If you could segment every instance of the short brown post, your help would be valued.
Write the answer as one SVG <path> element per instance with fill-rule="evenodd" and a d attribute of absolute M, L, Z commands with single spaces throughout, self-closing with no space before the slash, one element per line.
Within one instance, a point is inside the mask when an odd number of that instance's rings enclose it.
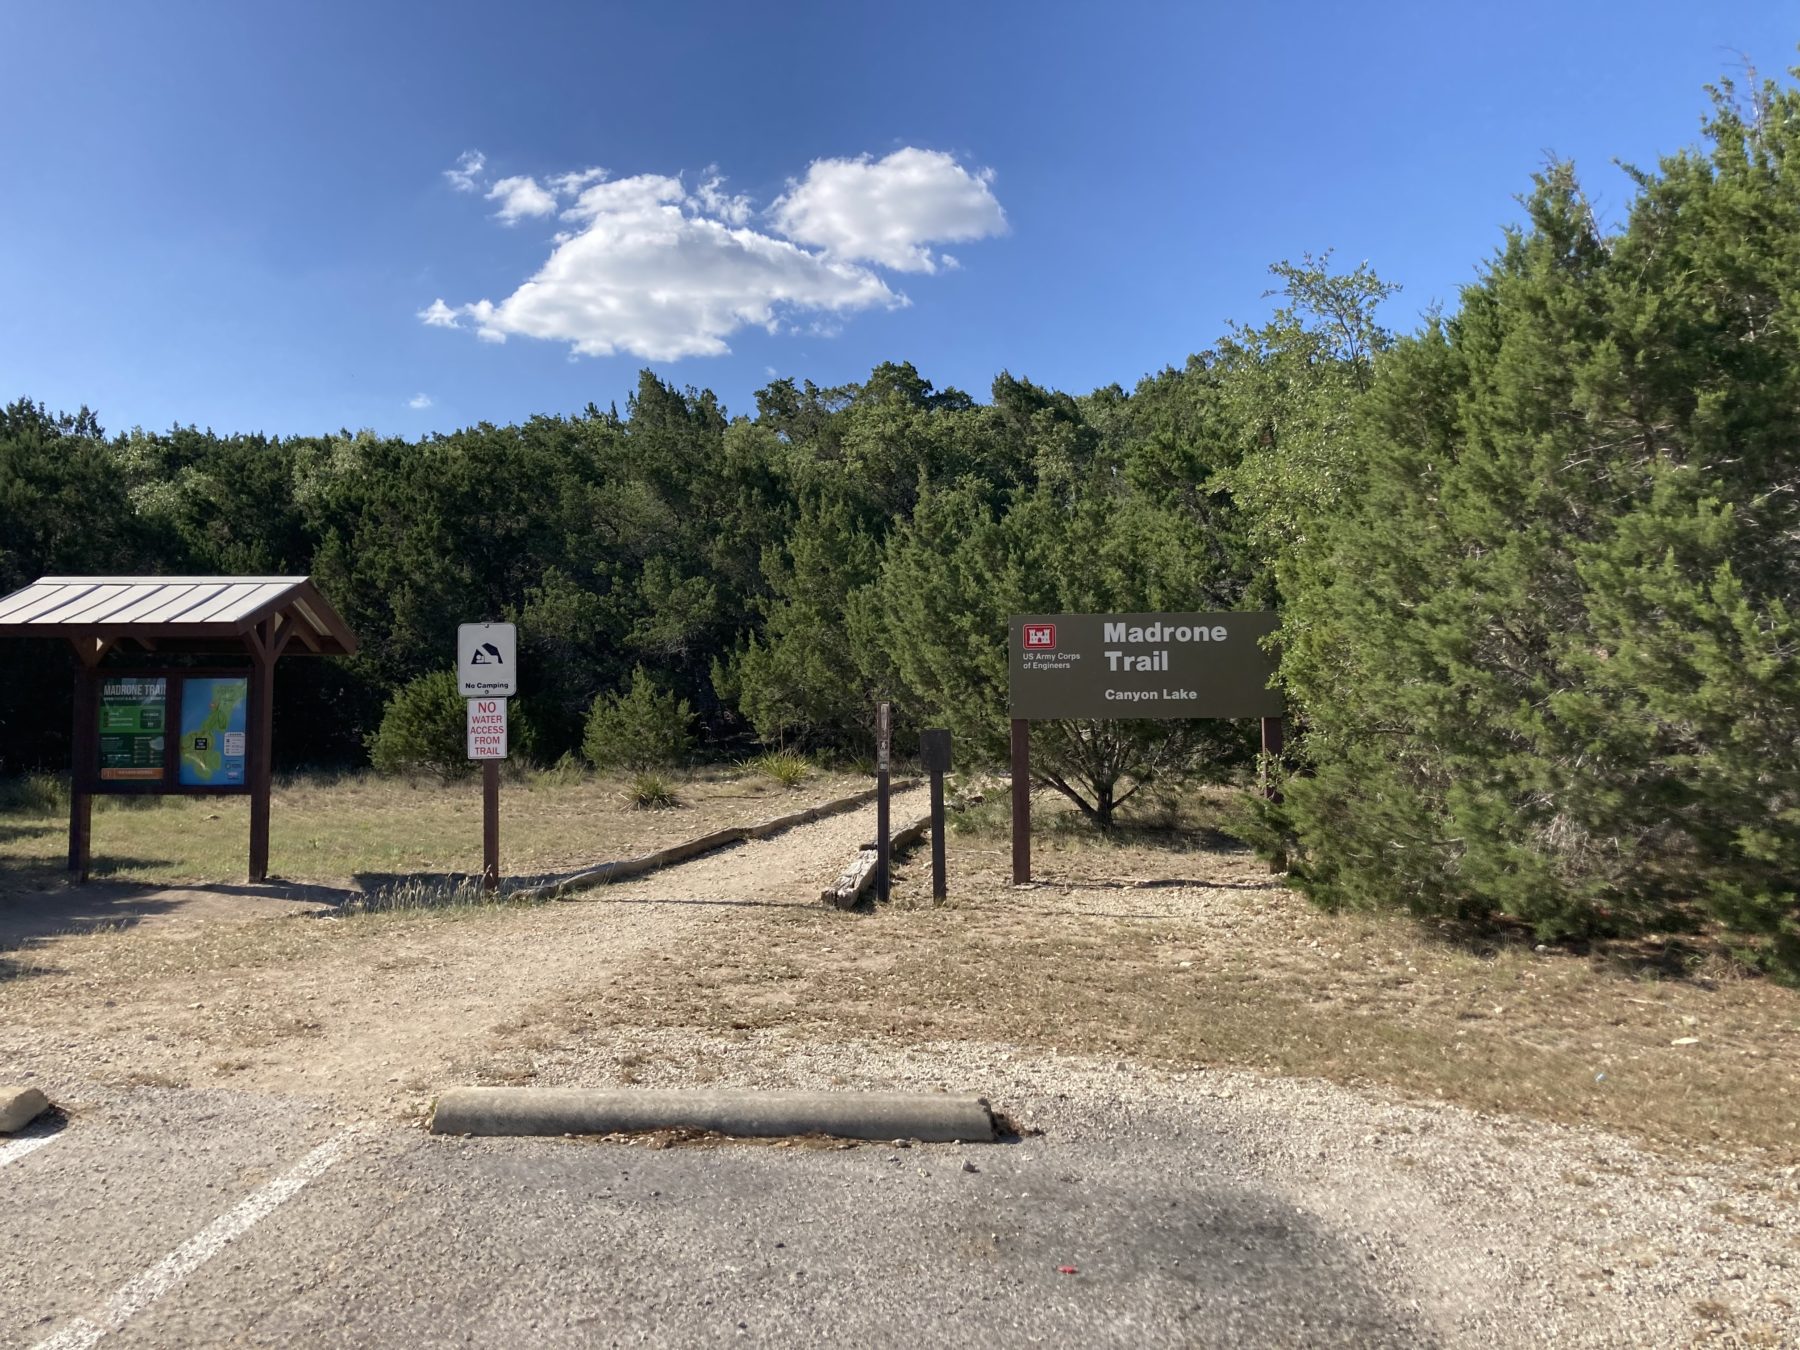
<path fill-rule="evenodd" d="M 945 830 L 944 775 L 951 769 L 951 732 L 946 729 L 927 729 L 921 732 L 921 763 L 929 774 L 932 847 L 932 893 L 935 901 L 947 898 L 947 875 Z"/>
<path fill-rule="evenodd" d="M 497 759 L 483 760 L 483 858 L 482 889 L 492 891 L 497 889 L 500 875 L 499 852 L 499 806 L 500 764 Z"/>
<path fill-rule="evenodd" d="M 877 861 L 876 895 L 878 901 L 885 903 L 890 899 L 891 877 L 890 801 L 891 703 L 883 701 L 877 707 Z"/>
<path fill-rule="evenodd" d="M 98 710 L 96 696 L 98 677 L 85 652 L 77 648 L 78 665 L 74 679 L 74 705 L 72 734 L 68 871 L 76 882 L 86 882 L 89 876 L 91 852 L 92 794 L 87 788 L 98 758 Z"/>
<path fill-rule="evenodd" d="M 1278 716 L 1261 718 L 1264 783 L 1262 792 L 1266 800 L 1279 804 L 1282 798 L 1276 774 L 1279 759 L 1284 747 L 1284 719 Z M 1270 872 L 1286 872 L 1286 860 L 1284 855 L 1277 853 L 1270 859 Z"/>
<path fill-rule="evenodd" d="M 1031 878 L 1030 724 L 1026 719 L 1011 719 L 1012 862 L 1012 880 L 1015 885 L 1027 884 Z"/>

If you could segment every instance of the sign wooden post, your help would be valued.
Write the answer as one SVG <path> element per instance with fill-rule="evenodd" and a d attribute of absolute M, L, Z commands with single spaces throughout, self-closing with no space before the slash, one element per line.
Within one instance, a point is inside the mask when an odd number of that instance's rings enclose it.
<path fill-rule="evenodd" d="M 499 788 L 500 784 L 499 761 L 490 759 L 483 762 L 483 859 L 482 888 L 491 891 L 497 889 L 499 878 Z"/>
<path fill-rule="evenodd" d="M 1016 718 L 1011 720 L 1012 867 L 1012 881 L 1014 885 L 1027 884 L 1031 878 L 1031 812 L 1029 770 L 1030 752 L 1030 721 Z"/>
<path fill-rule="evenodd" d="M 890 797 L 891 703 L 884 701 L 878 704 L 876 732 L 877 740 L 878 817 L 877 826 L 877 900 L 884 903 L 889 900 L 891 880 Z"/>
<path fill-rule="evenodd" d="M 951 768 L 951 733 L 946 729 L 928 729 L 921 732 L 921 762 L 930 775 L 930 802 L 932 845 L 932 894 L 935 901 L 947 898 L 947 877 L 945 831 L 944 776 Z"/>
<path fill-rule="evenodd" d="M 1276 764 L 1284 748 L 1284 719 L 1280 717 L 1264 717 L 1261 721 L 1264 781 L 1262 790 L 1266 800 L 1279 804 L 1283 798 L 1277 785 Z M 1285 856 L 1279 852 L 1270 859 L 1270 872 L 1283 874 L 1287 869 Z"/>

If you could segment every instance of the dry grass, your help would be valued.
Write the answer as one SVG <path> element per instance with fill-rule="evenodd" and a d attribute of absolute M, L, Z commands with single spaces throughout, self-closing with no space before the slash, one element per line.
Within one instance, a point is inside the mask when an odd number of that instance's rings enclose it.
<path fill-rule="evenodd" d="M 1132 1059 L 1172 1068 L 1233 1067 L 1389 1088 L 1479 1109 L 1612 1129 L 1662 1144 L 1764 1149 L 1791 1162 L 1800 1157 L 1800 993 L 1742 974 L 1720 960 L 1678 979 L 1647 963 L 1634 972 L 1618 952 L 1538 953 L 1525 943 L 1473 949 L 1398 917 L 1334 917 L 1315 912 L 1245 853 L 1095 845 L 1089 836 L 1051 831 L 1037 858 L 1040 889 L 1012 891 L 1003 846 L 966 838 L 954 849 L 950 904 L 930 907 L 924 860 L 916 855 L 896 872 L 896 892 L 911 901 L 854 917 L 802 909 L 773 911 L 746 919 L 754 939 L 691 941 L 572 997 L 585 1024 L 688 1028 L 714 1033 L 781 1027 L 810 1039 L 897 1043 L 946 1039 L 1008 1043 Z M 1207 885 L 1122 887 L 1119 878 L 1205 881 Z"/>
<path fill-rule="evenodd" d="M 277 783 L 271 802 L 271 869 L 289 880 L 337 884 L 356 877 L 479 872 L 481 854 L 481 795 L 478 781 L 445 783 L 364 775 L 297 777 Z M 793 808 L 784 787 L 747 768 L 727 767 L 671 777 L 680 802 L 671 809 L 645 813 L 628 808 L 629 776 L 573 776 L 553 770 L 509 781 L 502 789 L 502 862 L 509 875 L 550 873 L 640 852 L 730 825 L 748 824 Z M 97 797 L 92 846 L 94 876 L 169 884 L 241 881 L 247 853 L 248 799 L 244 797 Z M 52 810 L 0 809 L 0 894 L 59 883 L 66 856 L 67 820 Z M 822 801 L 866 787 L 867 781 L 848 774 L 820 774 L 807 784 L 805 799 Z"/>
<path fill-rule="evenodd" d="M 1183 1069 L 1214 1065 L 1368 1085 L 1524 1117 L 1607 1128 L 1668 1146 L 1706 1145 L 1800 1162 L 1800 996 L 1709 958 L 1673 973 L 1630 948 L 1538 953 L 1528 943 L 1467 944 L 1396 917 L 1324 916 L 1191 819 L 1180 843 L 1144 831 L 1107 843 L 1052 819 L 1038 844 L 1036 889 L 1011 889 L 1005 839 L 977 823 L 952 839 L 950 903 L 931 906 L 923 850 L 897 868 L 895 905 L 850 915 L 806 904 L 719 907 L 615 958 L 585 956 L 628 911 L 599 891 L 590 904 L 401 910 L 345 920 L 290 919 L 92 933 L 12 954 L 31 969 L 0 975 L 0 1058 L 7 1026 L 49 1028 L 116 1051 L 122 1067 L 283 1090 L 305 1063 L 379 1060 L 384 1081 L 443 1085 L 446 1063 L 483 1081 L 529 1081 L 537 1057 L 603 1035 L 687 1028 L 716 1038 L 776 1027 L 795 1043 L 965 1041 L 1051 1048 Z M 363 806 L 392 817 L 408 807 L 407 788 L 349 784 Z M 543 803 L 565 823 L 598 804 L 594 787 Z M 659 825 L 682 812 L 647 815 L 612 807 L 606 828 Z M 795 897 L 816 896 L 819 878 L 794 878 Z M 291 820 L 315 810 L 298 797 L 286 803 Z M 191 1060 L 151 1064 L 173 1046 Z M 627 851 L 619 832 L 595 851 Z"/>

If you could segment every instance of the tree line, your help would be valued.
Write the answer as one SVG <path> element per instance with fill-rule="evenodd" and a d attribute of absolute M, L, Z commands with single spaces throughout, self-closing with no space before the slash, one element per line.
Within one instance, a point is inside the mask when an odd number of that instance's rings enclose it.
<path fill-rule="evenodd" d="M 1377 321 L 1392 288 L 1367 267 L 1333 271 L 1328 257 L 1275 266 L 1274 312 L 1136 385 L 1070 395 L 1003 372 L 981 402 L 896 362 L 840 388 L 778 379 L 757 393 L 755 412 L 730 416 L 713 395 L 643 374 L 623 413 L 612 407 L 406 440 L 365 433 L 283 438 L 176 430 L 108 435 L 88 410 L 65 416 L 23 399 L 0 411 L 0 591 L 58 572 L 311 574 L 364 641 L 354 660 L 284 662 L 275 730 L 284 762 L 357 762 L 397 697 L 447 666 L 457 622 L 504 617 L 520 625 L 523 736 L 539 760 L 580 750 L 595 701 L 680 707 L 707 754 L 765 746 L 866 751 L 874 700 L 892 697 L 906 723 L 951 725 L 967 755 L 1000 755 L 1006 730 L 1006 619 L 1015 612 L 1272 608 L 1281 611 L 1280 677 L 1295 713 L 1280 802 L 1246 806 L 1245 836 L 1290 860 L 1297 884 L 1327 907 L 1393 907 L 1474 922 L 1505 914 L 1550 937 L 1651 931 L 1716 919 L 1752 961 L 1800 972 L 1800 322 L 1800 190 L 1785 164 L 1800 137 L 1800 95 L 1770 83 L 1715 91 L 1703 144 L 1640 170 L 1622 224 L 1602 226 L 1568 164 L 1549 165 L 1457 306 L 1398 336 Z M 1040 772 L 1103 827 L 1133 786 L 1157 775 L 1230 772 L 1254 762 L 1251 728 L 1223 723 L 1100 722 L 1046 728 Z M 0 768 L 65 763 L 70 679 L 63 654 L 10 642 L 0 703 Z"/>

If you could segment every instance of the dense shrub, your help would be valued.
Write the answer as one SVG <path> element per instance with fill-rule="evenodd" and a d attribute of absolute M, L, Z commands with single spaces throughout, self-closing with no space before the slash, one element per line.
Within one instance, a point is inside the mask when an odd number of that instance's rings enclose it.
<path fill-rule="evenodd" d="M 467 758 L 467 706 L 453 671 L 438 671 L 419 677 L 400 687 L 388 704 L 379 729 L 368 741 L 371 760 L 377 770 L 384 773 L 429 772 L 448 776 L 468 771 L 471 766 Z"/>
<path fill-rule="evenodd" d="M 596 768 L 646 770 L 678 766 L 690 758 L 694 750 L 693 718 L 688 701 L 661 687 L 640 666 L 635 669 L 627 692 L 602 695 L 596 699 L 589 713 L 583 744 L 584 754 Z"/>

